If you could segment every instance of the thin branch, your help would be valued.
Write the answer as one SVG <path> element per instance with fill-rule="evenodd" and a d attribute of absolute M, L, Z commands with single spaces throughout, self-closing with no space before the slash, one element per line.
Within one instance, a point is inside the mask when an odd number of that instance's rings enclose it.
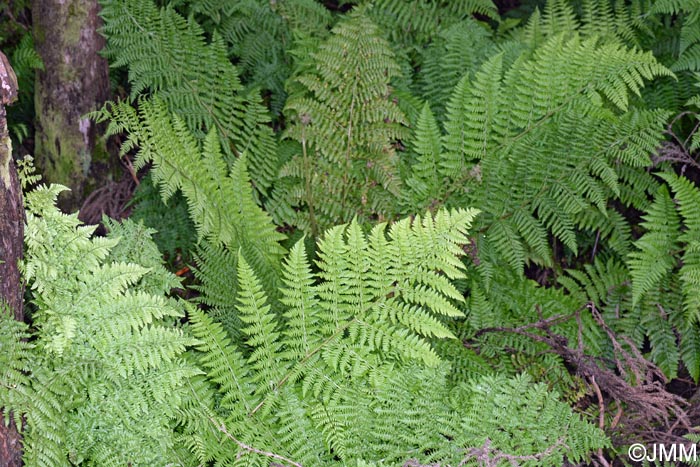
<path fill-rule="evenodd" d="M 242 449 L 249 452 L 257 454 L 284 462 L 295 467 L 303 467 L 302 465 L 288 458 L 274 453 L 261 450 L 248 445 L 239 440 L 228 432 L 224 423 L 218 423 L 214 418 L 210 417 L 210 420 L 217 428 L 221 432 L 228 438 L 233 441 Z"/>

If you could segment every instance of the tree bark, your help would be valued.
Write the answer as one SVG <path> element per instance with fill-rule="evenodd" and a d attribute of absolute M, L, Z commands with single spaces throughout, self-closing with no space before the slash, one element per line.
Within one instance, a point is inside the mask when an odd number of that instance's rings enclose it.
<path fill-rule="evenodd" d="M 105 40 L 97 31 L 101 24 L 97 0 L 32 0 L 33 33 L 37 50 L 44 63 L 44 70 L 38 71 L 35 90 L 36 129 L 35 160 L 46 182 L 63 184 L 73 190 L 59 199 L 59 206 L 66 211 L 75 211 L 89 190 L 104 183 L 109 171 L 109 155 L 103 144 L 96 144 L 97 130 L 94 123 L 83 115 L 99 107 L 109 98 L 108 62 L 97 53 L 104 47 Z"/>
<path fill-rule="evenodd" d="M 17 320 L 23 321 L 23 293 L 24 289 L 19 269 L 19 262 L 22 258 L 23 242 L 24 213 L 21 188 L 12 156 L 12 147 L 7 125 L 5 106 L 10 104 L 17 98 L 17 82 L 13 71 L 5 55 L 0 51 L 0 306 L 9 306 Z M 21 437 L 13 421 L 8 427 L 4 423 L 3 407 L 0 407 L 0 466 L 17 467 L 22 466 L 22 452 Z"/>

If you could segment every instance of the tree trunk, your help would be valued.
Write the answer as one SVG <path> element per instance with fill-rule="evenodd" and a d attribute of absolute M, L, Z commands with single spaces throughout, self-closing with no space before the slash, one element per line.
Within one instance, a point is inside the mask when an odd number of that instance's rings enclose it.
<path fill-rule="evenodd" d="M 108 62 L 97 54 L 105 44 L 104 38 L 96 31 L 101 25 L 97 0 L 32 0 L 33 33 L 37 50 L 44 63 L 44 71 L 38 70 L 35 91 L 36 129 L 35 161 L 48 183 L 59 183 L 69 187 L 72 191 L 59 200 L 59 206 L 66 211 L 76 210 L 88 191 L 104 183 L 109 170 L 109 155 L 102 144 L 96 144 L 97 133 L 95 124 L 83 115 L 103 105 L 109 95 Z"/>
<path fill-rule="evenodd" d="M 0 51 L 0 306 L 8 305 L 12 309 L 17 320 L 23 320 L 23 286 L 18 266 L 22 257 L 24 216 L 22 193 L 12 155 L 12 146 L 7 125 L 5 106 L 10 104 L 17 98 L 17 82 L 13 71 L 5 55 Z M 8 427 L 4 423 L 3 407 L 0 407 L 0 466 L 17 467 L 22 466 L 22 454 L 21 437 L 13 421 Z"/>

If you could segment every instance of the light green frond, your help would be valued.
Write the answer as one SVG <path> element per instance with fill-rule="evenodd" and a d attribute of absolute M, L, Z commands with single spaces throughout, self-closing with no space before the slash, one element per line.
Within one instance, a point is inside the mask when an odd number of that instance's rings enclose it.
<path fill-rule="evenodd" d="M 238 279 L 239 287 L 237 311 L 244 326 L 241 331 L 247 338 L 246 343 L 252 350 L 248 362 L 254 375 L 252 380 L 256 385 L 256 394 L 264 395 L 277 389 L 275 385 L 281 378 L 285 371 L 285 367 L 282 363 L 280 333 L 277 329 L 277 321 L 266 298 L 262 287 L 253 270 L 239 253 L 238 266 Z"/>

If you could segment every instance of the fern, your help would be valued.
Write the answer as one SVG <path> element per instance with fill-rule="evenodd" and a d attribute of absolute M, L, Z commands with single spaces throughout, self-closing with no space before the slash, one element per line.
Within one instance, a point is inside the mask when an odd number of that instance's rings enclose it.
<path fill-rule="evenodd" d="M 665 185 L 660 188 L 643 224 L 647 231 L 635 244 L 636 250 L 630 254 L 629 265 L 632 280 L 633 302 L 639 305 L 651 315 L 646 323 L 653 344 L 665 335 L 665 346 L 656 351 L 656 356 L 670 363 L 661 366 L 674 376 L 679 353 L 694 379 L 700 378 L 696 355 L 698 319 L 700 315 L 700 303 L 698 299 L 699 274 L 698 247 L 697 241 L 700 218 L 697 208 L 700 197 L 697 189 L 688 180 L 669 173 L 661 173 L 660 177 L 666 181 L 676 196 L 672 200 Z M 674 330 L 683 330 L 677 340 Z"/>
<path fill-rule="evenodd" d="M 18 84 L 18 101 L 7 109 L 8 128 L 16 143 L 13 147 L 18 148 L 29 134 L 29 128 L 32 124 L 34 116 L 34 100 L 33 95 L 36 70 L 42 70 L 44 66 L 41 59 L 35 50 L 31 33 L 26 33 L 14 49 L 10 58 L 10 62 L 16 75 Z"/>
<path fill-rule="evenodd" d="M 298 0 L 275 3 L 260 0 L 228 1 L 195 0 L 187 2 L 190 10 L 194 13 L 208 18 L 215 29 L 228 44 L 230 55 L 235 59 L 237 68 L 241 70 L 241 79 L 248 89 L 258 88 L 270 94 L 269 106 L 274 115 L 279 116 L 286 100 L 285 82 L 291 74 L 293 66 L 293 58 L 287 46 L 296 34 L 302 34 L 314 37 L 324 37 L 331 22 L 331 15 L 320 3 L 310 0 Z"/>
<path fill-rule="evenodd" d="M 104 0 L 100 14 L 106 23 L 102 33 L 107 37 L 107 46 L 104 53 L 111 61 L 113 67 L 128 66 L 132 99 L 146 91 L 165 102 L 169 110 L 184 120 L 188 128 L 201 138 L 214 129 L 218 131 L 221 146 L 229 162 L 241 154 L 246 154 L 252 162 L 253 179 L 260 193 L 265 193 L 269 188 L 278 168 L 275 158 L 276 144 L 269 126 L 269 117 L 255 89 L 245 93 L 237 69 L 229 61 L 225 44 L 218 34 L 214 34 L 210 44 L 205 41 L 203 29 L 191 18 L 185 20 L 172 7 L 158 8 L 152 1 L 138 0 L 121 1 Z"/>
<path fill-rule="evenodd" d="M 53 205 L 62 187 L 42 187 L 27 195 L 27 251 L 23 271 L 32 292 L 34 344 L 30 345 L 19 341 L 28 334 L 21 324 L 2 326 L 11 332 L 2 336 L 2 348 L 17 349 L 14 353 L 2 353 L 11 359 L 3 376 L 2 401 L 27 419 L 24 437 L 24 462 L 38 466 L 153 464 L 188 462 L 189 454 L 175 449 L 174 429 L 177 409 L 187 396 L 183 382 L 200 371 L 182 359 L 185 348 L 198 343 L 172 324 L 183 315 L 180 305 L 162 297 L 163 286 L 157 287 L 152 281 L 164 280 L 171 284 L 177 282 L 164 269 L 151 271 L 137 264 L 111 261 L 110 254 L 128 258 L 130 248 L 115 250 L 119 240 L 112 238 L 89 238 L 95 227 L 81 227 L 76 215 L 65 216 Z M 145 232 L 144 246 L 154 248 Z M 149 266 L 159 266 L 152 255 Z M 19 376 L 17 370 L 25 371 L 29 377 Z M 112 225 L 115 230 L 131 228 Z"/>
<path fill-rule="evenodd" d="M 647 232 L 635 244 L 638 250 L 631 254 L 629 263 L 633 281 L 634 301 L 638 302 L 643 295 L 658 287 L 662 280 L 670 274 L 677 273 L 684 299 L 684 309 L 687 319 L 692 322 L 696 322 L 699 316 L 700 309 L 697 299 L 698 275 L 697 240 L 700 217 L 697 211 L 697 204 L 700 199 L 697 189 L 686 179 L 667 173 L 659 174 L 676 193 L 673 201 L 666 188 L 662 187 L 657 194 L 654 204 L 647 215 L 645 226 Z M 684 228 L 680 229 L 682 220 Z"/>
<path fill-rule="evenodd" d="M 179 192 L 164 203 L 150 173 L 141 180 L 134 193 L 131 203 L 133 207 L 129 217 L 136 222 L 141 222 L 152 229 L 156 229 L 151 235 L 159 250 L 168 256 L 172 261 L 179 253 L 184 258 L 190 259 L 190 253 L 194 250 L 196 239 L 195 227 L 190 219 L 186 200 Z"/>
<path fill-rule="evenodd" d="M 371 3 L 370 15 L 373 21 L 386 31 L 397 53 L 413 61 L 421 48 L 439 35 L 441 31 L 468 18 L 473 14 L 480 14 L 494 21 L 499 19 L 496 7 L 490 0 L 468 0 L 446 1 L 412 0 L 408 2 L 393 0 L 379 0 Z M 411 63 L 411 65 L 420 65 L 420 63 Z"/>
<path fill-rule="evenodd" d="M 553 452 L 539 460 L 537 465 L 545 465 L 558 466 L 563 464 L 565 456 L 570 462 L 579 462 L 585 459 L 588 453 L 598 447 L 606 445 L 606 441 L 598 429 L 581 419 L 579 415 L 572 414 L 566 405 L 557 400 L 557 394 L 548 392 L 544 385 L 533 385 L 529 377 L 521 377 L 508 379 L 502 378 L 487 378 L 473 383 L 471 387 L 474 392 L 469 405 L 462 427 L 466 435 L 475 438 L 472 442 L 477 446 L 482 446 L 487 438 L 492 441 L 494 447 L 503 452 L 523 455 L 543 452 L 552 446 L 556 446 Z M 482 424 L 482 417 L 485 412 L 493 415 Z M 551 428 L 559 426 L 560 430 Z"/>
<path fill-rule="evenodd" d="M 164 103 L 157 100 L 152 102 L 142 101 L 138 112 L 126 103 L 115 104 L 110 111 L 105 110 L 103 118 L 112 118 L 108 132 L 129 131 L 129 136 L 121 151 L 138 146 L 140 148 L 136 162 L 139 167 L 152 161 L 154 165 L 152 175 L 155 183 L 159 185 L 164 200 L 169 199 L 179 189 L 187 200 L 190 215 L 202 245 L 211 244 L 200 249 L 200 257 L 221 247 L 236 253 L 240 248 L 247 262 L 257 269 L 268 291 L 275 290 L 279 274 L 279 261 L 284 250 L 278 242 L 284 237 L 273 229 L 268 216 L 254 202 L 253 191 L 247 169 L 245 157 L 239 158 L 229 171 L 220 148 L 215 129 L 209 133 L 201 147 L 180 118 L 170 115 Z"/>
<path fill-rule="evenodd" d="M 306 90 L 290 97 L 285 108 L 285 116 L 292 121 L 285 135 L 301 143 L 301 152 L 283 167 L 281 176 L 293 177 L 295 182 L 275 195 L 280 207 L 271 207 L 279 221 L 292 224 L 315 236 L 336 222 L 347 222 L 356 214 L 364 221 L 374 216 L 386 220 L 393 215 L 392 205 L 398 193 L 397 157 L 391 143 L 404 135 L 404 116 L 390 98 L 389 80 L 398 74 L 398 67 L 386 42 L 380 37 L 378 29 L 359 9 L 335 26 L 330 37 L 313 56 L 315 70 L 294 79 Z"/>
<path fill-rule="evenodd" d="M 633 300 L 638 303 L 642 295 L 656 288 L 661 280 L 673 270 L 676 264 L 673 253 L 679 248 L 678 239 L 680 228 L 680 220 L 668 191 L 665 187 L 661 187 L 656 196 L 655 200 L 646 216 L 643 225 L 648 232 L 634 244 L 640 251 L 633 252 L 630 256 L 629 265 L 633 281 Z"/>
<path fill-rule="evenodd" d="M 437 200 L 452 205 L 468 204 L 486 206 L 481 226 L 498 255 L 515 269 L 521 271 L 527 262 L 552 265 L 548 234 L 552 234 L 574 253 L 578 251 L 576 220 L 582 213 L 594 209 L 603 214 L 597 224 L 581 223 L 587 227 L 600 230 L 608 214 L 607 200 L 617 198 L 640 209 L 645 206 L 647 193 L 654 191 L 655 183 L 640 168 L 649 164 L 649 157 L 661 140 L 662 124 L 669 114 L 661 111 L 628 111 L 630 93 L 638 93 L 644 79 L 671 73 L 649 55 L 612 45 L 601 44 L 595 39 L 566 38 L 561 34 L 548 40 L 531 55 L 525 52 L 504 72 L 504 54 L 496 55 L 484 63 L 471 80 L 462 78 L 448 104 L 442 152 L 436 157 L 442 169 L 441 176 L 424 181 L 421 190 L 425 195 L 417 200 L 418 206 L 426 206 Z M 430 132 L 416 132 L 417 147 L 423 147 L 437 136 L 434 127 Z M 420 179 L 424 158 L 413 167 L 413 179 Z"/>
<path fill-rule="evenodd" d="M 464 253 L 460 247 L 475 211 L 440 211 L 434 216 L 399 221 L 388 229 L 380 224 L 366 236 L 356 222 L 328 230 L 318 245 L 318 273 L 312 269 L 301 240 L 291 250 L 285 264 L 278 311 L 271 307 L 255 274 L 242 257 L 238 261 L 239 287 L 237 310 L 240 315 L 242 342 L 230 342 L 220 325 L 200 311 L 190 309 L 193 334 L 200 340 L 200 362 L 222 397 L 213 420 L 218 428 L 226 431 L 228 448 L 222 449 L 219 440 L 199 433 L 200 461 L 215 458 L 220 463 L 242 458 L 257 466 L 269 451 L 300 464 L 346 465 L 378 459 L 393 465 L 414 457 L 437 462 L 460 462 L 466 446 L 478 446 L 483 432 L 469 431 L 473 417 L 461 401 L 473 399 L 475 412 L 498 400 L 478 395 L 477 386 L 459 386 L 458 396 L 447 383 L 450 365 L 440 361 L 430 343 L 436 338 L 451 338 L 446 322 L 462 315 L 451 302 L 462 298 L 447 279 L 463 278 L 463 265 L 457 258 Z M 552 436 L 576 436 L 576 443 L 566 455 L 579 459 L 608 442 L 596 429 L 572 415 L 567 407 L 539 387 L 536 398 L 548 398 L 543 412 L 538 404 L 518 407 L 517 417 L 547 417 Z M 535 450 L 543 444 L 557 439 L 537 437 L 521 445 L 523 449 Z M 524 379 L 517 390 L 530 392 L 530 380 Z M 242 444 L 255 447 L 255 452 L 242 448 Z"/>
<path fill-rule="evenodd" d="M 652 28 L 647 19 L 651 9 L 648 2 L 636 0 L 626 3 L 616 1 L 598 0 L 584 0 L 573 2 L 569 2 L 561 0 L 548 0 L 541 12 L 537 10 L 531 15 L 525 28 L 514 31 L 513 36 L 525 41 L 533 45 L 539 44 L 548 38 L 563 33 L 569 33 L 575 31 L 585 37 L 600 37 L 604 42 L 617 43 L 623 43 L 630 46 L 638 46 L 653 37 Z"/>
<path fill-rule="evenodd" d="M 673 65 L 672 69 L 679 71 L 683 70 L 700 71 L 700 4 L 695 0 L 662 0 L 654 3 L 651 13 L 677 15 L 682 23 L 682 27 L 680 35 L 680 41 L 677 52 L 678 55 L 677 60 Z"/>
<path fill-rule="evenodd" d="M 105 221 L 110 236 L 96 239 L 72 217 L 56 215 L 51 202 L 55 189 L 42 188 L 29 196 L 28 258 L 23 270 L 30 283 L 35 328 L 11 322 L 0 343 L 13 351 L 1 359 L 0 404 L 27 418 L 27 462 L 42 465 L 180 464 L 185 465 L 473 465 L 508 460 L 526 465 L 582 464 L 618 451 L 611 441 L 584 417 L 597 414 L 590 367 L 642 390 L 635 365 L 629 373 L 619 356 L 627 351 L 643 364 L 642 355 L 663 371 L 654 382 L 686 375 L 699 379 L 700 196 L 693 182 L 696 164 L 688 158 L 676 173 L 664 159 L 673 137 L 689 157 L 700 145 L 692 117 L 669 118 L 694 104 L 695 0 L 594 0 L 526 2 L 502 19 L 492 1 L 375 0 L 371 2 L 156 0 L 101 0 L 111 66 L 128 70 L 129 101 L 111 104 L 92 115 L 110 123 L 109 134 L 126 133 L 121 152 L 135 154 L 137 168 L 152 167 L 137 213 L 146 223 Z M 151 228 L 169 229 L 174 222 L 177 243 L 162 242 L 161 249 L 194 255 L 193 299 L 187 304 L 162 296 L 182 284 L 162 267 Z M 639 408 L 616 401 L 631 428 Z M 174 212 L 153 209 L 156 191 Z M 618 398 L 602 383 L 603 398 Z"/>
<path fill-rule="evenodd" d="M 25 323 L 15 320 L 14 312 L 4 302 L 0 308 L 0 345 L 3 350 L 0 357 L 0 367 L 2 371 L 0 375 L 0 405 L 3 409 L 4 419 L 0 423 L 7 423 L 10 415 L 6 408 L 18 407 L 28 397 L 26 388 L 31 384 L 27 375 L 31 367 L 32 352 L 34 345 L 28 342 L 30 335 L 29 328 Z M 21 413 L 14 413 L 16 426 L 21 426 Z"/>
<path fill-rule="evenodd" d="M 422 53 L 421 66 L 416 78 L 420 93 L 430 104 L 436 115 L 442 120 L 445 108 L 452 91 L 459 81 L 466 75 L 472 76 L 481 64 L 497 51 L 496 44 L 491 34 L 475 21 L 468 18 L 447 28 L 442 28 L 436 37 Z"/>

